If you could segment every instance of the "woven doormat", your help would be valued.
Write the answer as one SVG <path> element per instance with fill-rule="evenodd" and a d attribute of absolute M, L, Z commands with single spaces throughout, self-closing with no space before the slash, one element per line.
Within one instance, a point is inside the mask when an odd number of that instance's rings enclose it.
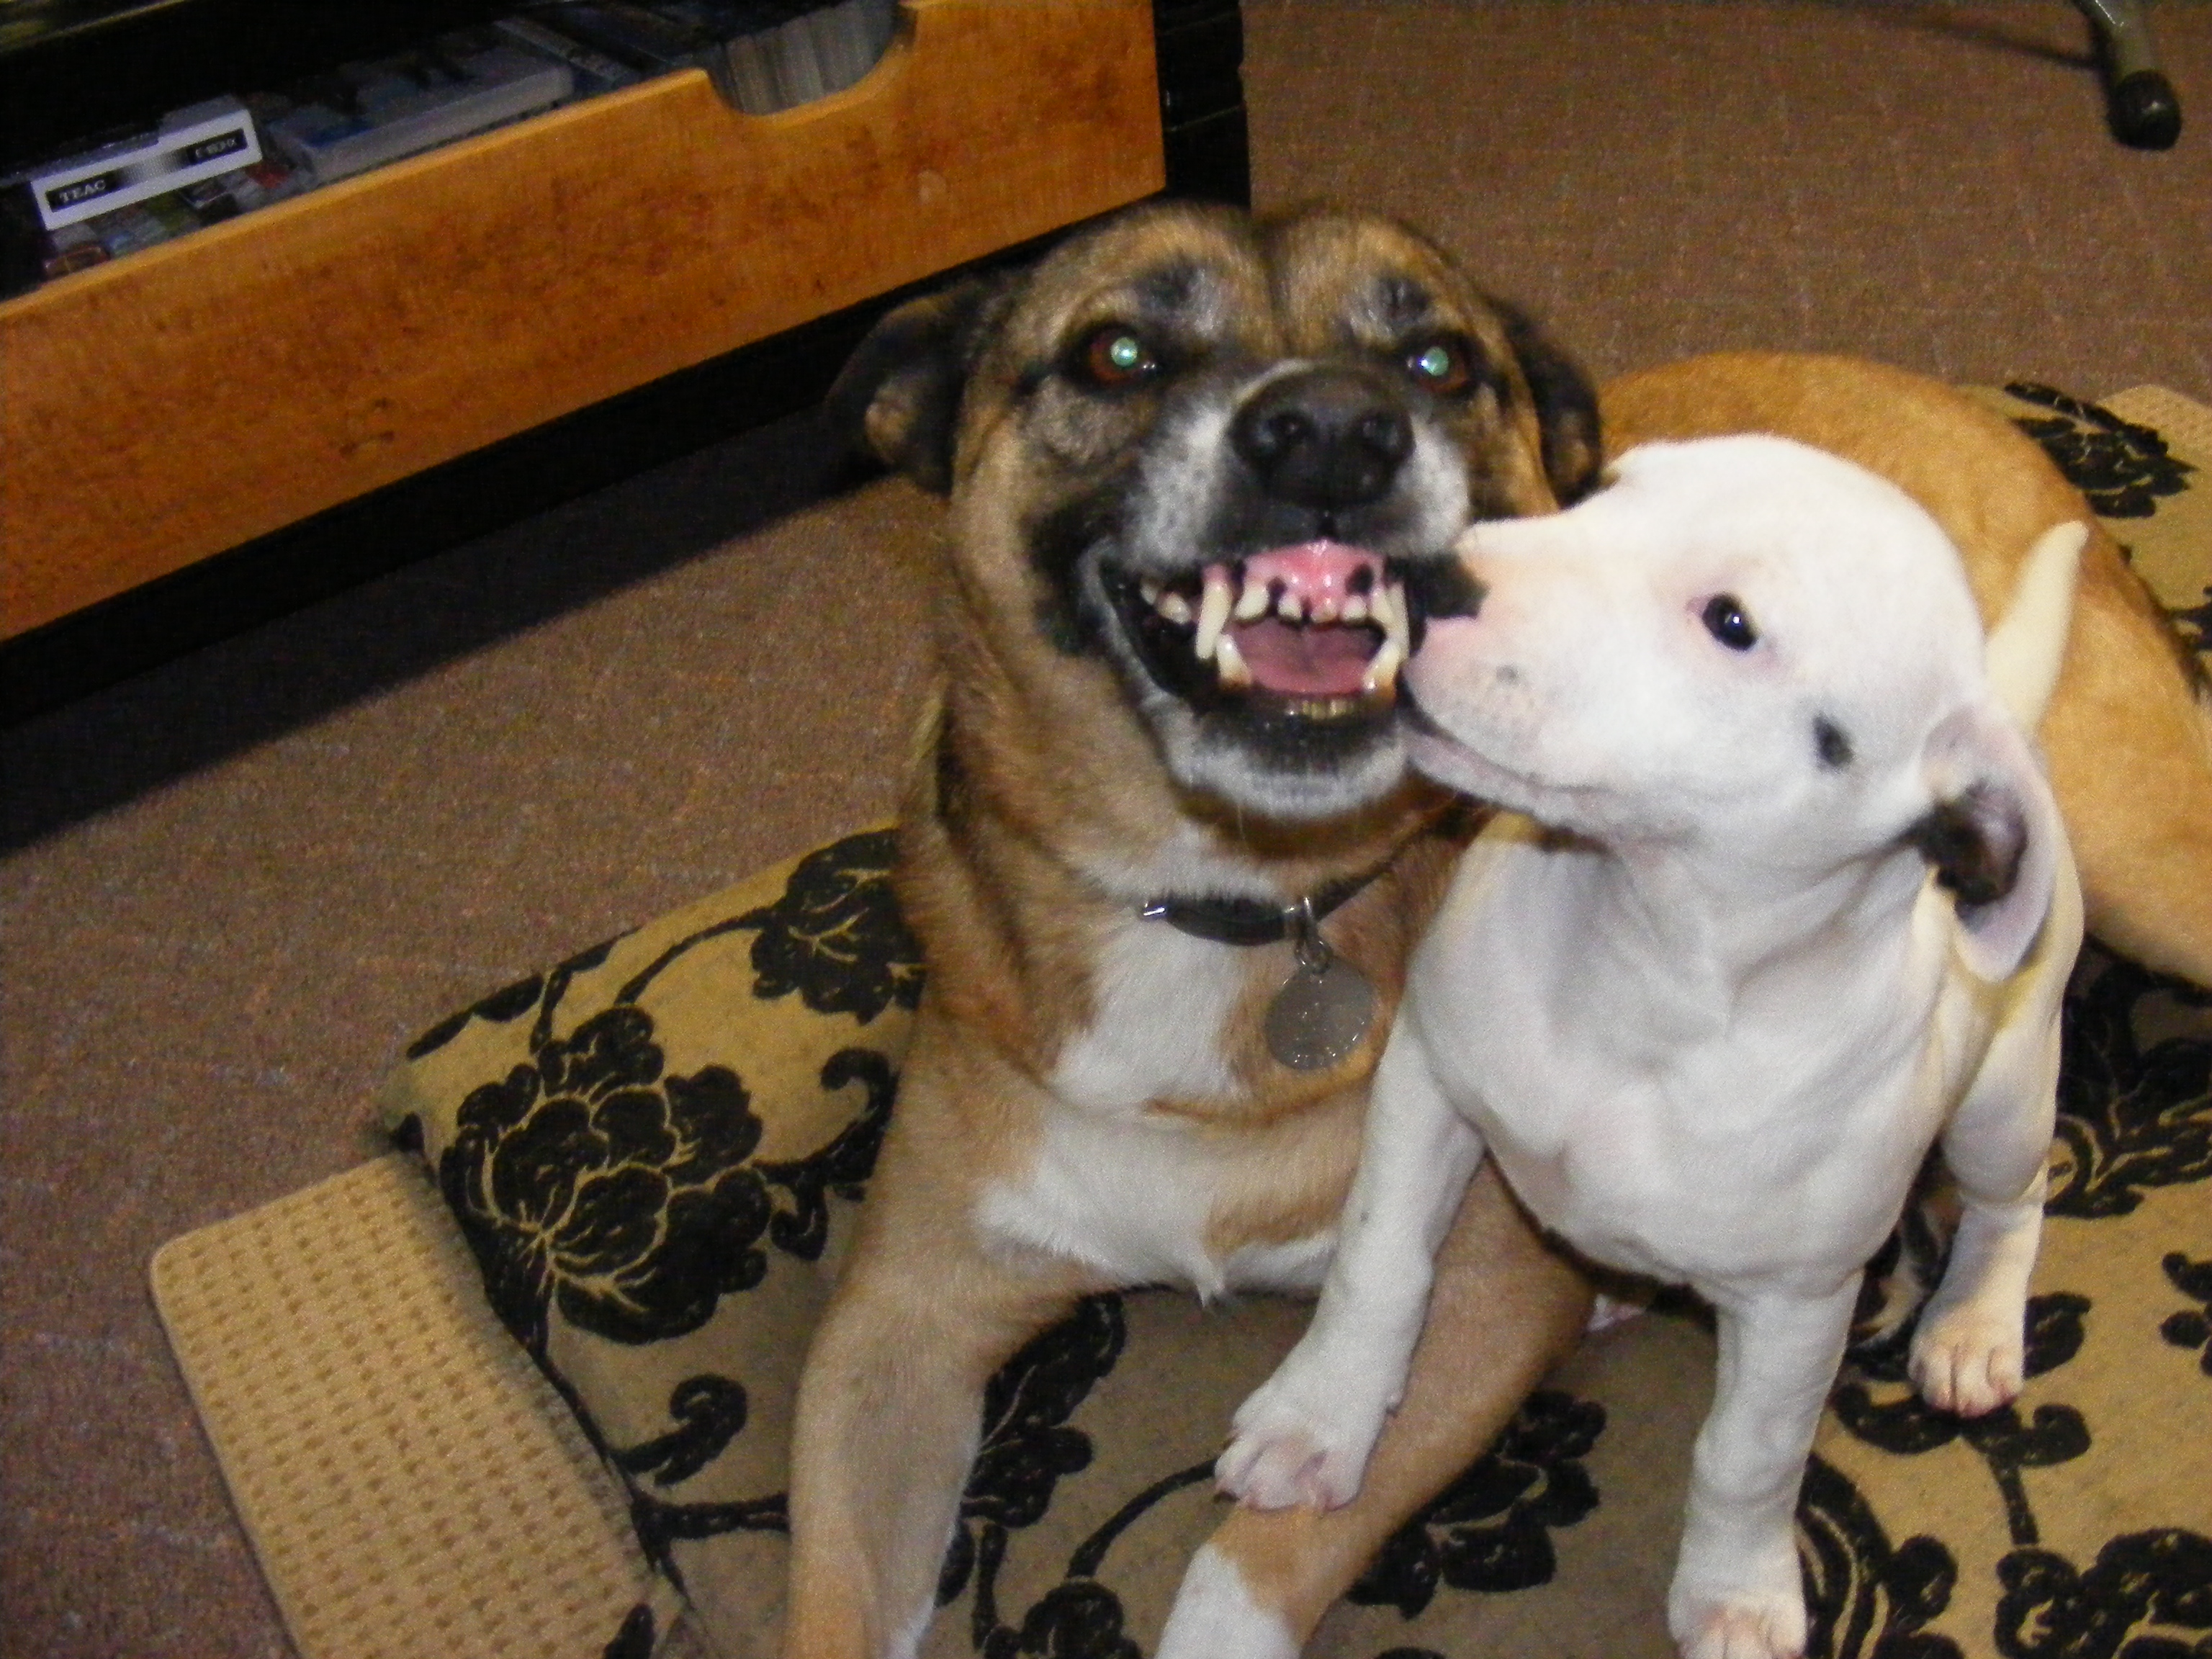
<path fill-rule="evenodd" d="M 416 1160 L 397 1153 L 168 1243 L 152 1261 L 154 1297 L 187 1385 L 295 1644 L 307 1659 L 544 1659 L 604 1654 L 654 1583 L 627 1522 L 624 1496 L 550 1386 L 490 1314 L 477 1266 Z"/>

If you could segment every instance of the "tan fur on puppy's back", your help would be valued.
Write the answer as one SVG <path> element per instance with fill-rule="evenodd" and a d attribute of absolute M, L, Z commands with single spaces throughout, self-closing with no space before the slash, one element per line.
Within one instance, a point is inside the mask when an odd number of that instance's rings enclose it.
<path fill-rule="evenodd" d="M 1816 355 L 1734 353 L 1700 357 L 1627 376 L 1604 387 L 1601 404 L 1611 454 L 1646 441 L 1750 432 L 1776 433 L 1833 452 L 1887 477 L 1920 502 L 1960 548 L 1985 626 L 2004 615 L 2027 550 L 2046 530 L 2072 519 L 2090 524 L 2069 649 L 2040 736 L 2080 866 L 2093 932 L 2147 965 L 2212 985 L 2212 730 L 2187 657 L 2157 605 L 2084 500 L 2031 439 L 1976 399 L 1938 381 L 1866 360 Z"/>

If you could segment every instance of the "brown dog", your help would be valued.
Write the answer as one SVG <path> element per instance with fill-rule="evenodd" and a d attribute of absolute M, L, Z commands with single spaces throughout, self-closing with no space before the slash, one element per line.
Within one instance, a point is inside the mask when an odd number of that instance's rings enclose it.
<path fill-rule="evenodd" d="M 870 337 L 832 400 L 882 457 L 951 499 L 951 562 L 941 622 L 944 688 L 905 807 L 900 895 L 931 970 L 894 1118 L 846 1274 L 809 1355 L 794 1431 L 787 1659 L 907 1656 L 920 1644 L 994 1369 L 1084 1292 L 1137 1283 L 1313 1287 L 1324 1272 L 1359 1142 L 1367 1079 L 1400 994 L 1403 962 L 1456 851 L 1448 800 L 1406 775 L 1395 714 L 1395 670 L 1430 617 L 1470 604 L 1447 550 L 1470 518 L 1546 512 L 1589 489 L 1597 471 L 1595 403 L 1581 375 L 1522 318 L 1484 296 L 1430 244 L 1386 222 L 1325 213 L 1257 222 L 1227 210 L 1153 206 L 1085 231 L 1025 274 L 969 283 L 895 313 Z M 1234 1510 L 1185 1578 L 1158 1659 L 1285 1659 L 1393 1528 L 1477 1454 L 1584 1322 L 1589 1297 L 1486 1175 L 1474 1187 L 1443 1247 L 1429 1322 L 1407 1392 L 1356 1501 L 1330 1514 Z M 2164 757 L 2165 773 L 2212 772 L 2202 750 Z M 2130 640 L 2154 620 L 2125 603 Z"/>
<path fill-rule="evenodd" d="M 1403 958 L 1455 847 L 1436 829 L 1444 797 L 1407 776 L 1394 714 L 1395 670 L 1428 611 L 1460 603 L 1450 543 L 1469 517 L 1542 512 L 1585 488 L 1596 466 L 1594 394 L 1524 321 L 1486 299 L 1431 246 L 1385 222 L 1326 214 L 1261 223 L 1226 210 L 1152 207 L 1079 234 L 1024 276 L 965 286 L 892 315 L 862 349 L 835 398 L 882 456 L 952 498 L 942 700 L 905 809 L 900 895 L 931 970 L 895 1117 L 847 1273 L 809 1356 L 794 1435 L 788 1656 L 904 1655 L 919 1641 L 977 1431 L 982 1384 L 1006 1355 L 1087 1291 L 1172 1279 L 1199 1287 L 1317 1285 L 1358 1146 L 1366 1081 L 1399 992 Z M 1410 1483 L 1425 1491 L 1473 1457 L 1583 1322 L 1587 1293 L 1536 1245 L 1495 1184 L 1472 1198 L 1459 1224 L 1466 1322 L 1485 1330 L 1482 1360 L 1443 1391 L 1425 1440 L 1418 1399 L 1401 1415 Z M 1395 1498 L 1316 1520 L 1236 1513 L 1215 1548 L 1258 1560 L 1241 1540 L 1298 1540 L 1270 1553 L 1291 1577 L 1257 1589 L 1304 1634 L 1402 1516 Z M 1326 921 L 1323 950 L 1372 988 L 1367 1026 L 1279 1060 L 1263 1031 L 1271 1006 L 1305 970 L 1283 917 L 1304 900 Z"/>

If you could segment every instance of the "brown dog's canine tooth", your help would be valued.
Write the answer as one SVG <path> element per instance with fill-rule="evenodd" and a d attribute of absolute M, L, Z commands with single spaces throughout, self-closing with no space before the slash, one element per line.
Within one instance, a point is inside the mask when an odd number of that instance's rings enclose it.
<path fill-rule="evenodd" d="M 1214 657 L 1219 682 L 1224 688 L 1239 689 L 1253 684 L 1253 677 L 1233 639 L 1224 632 L 1217 641 Z"/>
<path fill-rule="evenodd" d="M 1387 635 L 1369 665 L 1362 683 L 1364 693 L 1370 696 L 1394 690 L 1398 671 L 1406 658 L 1395 636 Z"/>
<path fill-rule="evenodd" d="M 1210 568 L 1205 575 L 1203 595 L 1198 616 L 1194 652 L 1201 661 L 1212 657 L 1230 617 L 1232 602 L 1229 580 L 1225 573 Z"/>

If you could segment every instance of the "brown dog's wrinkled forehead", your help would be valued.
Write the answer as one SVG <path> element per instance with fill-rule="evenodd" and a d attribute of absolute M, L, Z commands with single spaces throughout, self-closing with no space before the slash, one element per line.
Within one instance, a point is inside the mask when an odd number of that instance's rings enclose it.
<path fill-rule="evenodd" d="M 927 489 L 945 494 L 995 438 L 1024 432 L 1031 453 L 1103 465 L 1141 440 L 1166 398 L 1223 397 L 1263 383 L 1279 365 L 1335 362 L 1405 377 L 1479 473 L 1488 512 L 1541 512 L 1578 498 L 1594 485 L 1600 448 L 1595 392 L 1579 368 L 1525 313 L 1479 289 L 1436 244 L 1380 216 L 1321 209 L 1258 217 L 1227 206 L 1155 203 L 1125 210 L 1073 233 L 1034 266 L 970 276 L 890 311 L 859 347 L 826 401 L 832 421 Z M 1136 350 L 1145 369 L 1136 383 L 1103 386 L 1090 353 Z M 1435 353 L 1458 378 L 1438 397 L 1412 366 Z"/>
<path fill-rule="evenodd" d="M 1306 356 L 1389 349 L 1416 332 L 1452 331 L 1476 339 L 1497 362 L 1511 356 L 1504 327 L 1496 310 L 1435 246 L 1409 229 L 1379 216 L 1320 209 L 1258 219 L 1231 209 L 1163 204 L 1123 214 L 1070 239 L 1037 266 L 998 334 L 990 366 L 1019 378 L 1022 366 L 1054 355 L 1071 338 L 1108 321 L 1140 324 L 1264 357 Z"/>

